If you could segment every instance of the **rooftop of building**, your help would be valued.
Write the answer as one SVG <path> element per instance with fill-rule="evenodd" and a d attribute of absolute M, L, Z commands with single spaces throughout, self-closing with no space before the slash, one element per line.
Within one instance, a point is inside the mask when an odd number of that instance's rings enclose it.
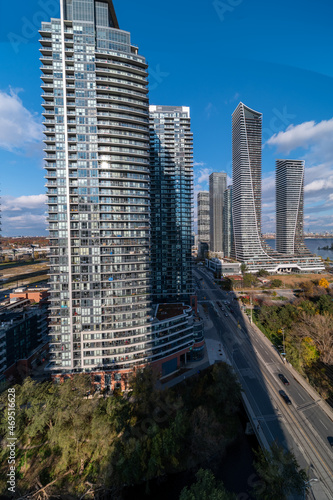
<path fill-rule="evenodd" d="M 156 316 L 157 320 L 161 321 L 164 320 L 184 314 L 184 310 L 189 306 L 186 306 L 182 303 L 164 303 L 162 304 L 158 304 L 157 307 L 156 312 Z"/>
<path fill-rule="evenodd" d="M 48 292 L 50 288 L 46 287 L 37 287 L 39 286 L 32 287 L 26 286 L 28 287 L 20 287 L 15 289 L 10 293 L 15 293 L 34 292 Z"/>
<path fill-rule="evenodd" d="M 0 321 L 1 333 L 3 333 L 9 328 L 18 324 L 35 315 L 39 309 L 33 306 L 28 308 L 24 307 L 16 310 L 2 309 L 0 311 Z"/>
<path fill-rule="evenodd" d="M 31 305 L 29 299 L 25 298 L 9 298 L 0 302 L 0 314 L 3 312 L 10 311 L 11 309 L 15 309 Z"/>
<path fill-rule="evenodd" d="M 228 275 L 228 279 L 232 279 L 236 281 L 240 281 L 244 278 L 242 276 L 238 275 Z"/>

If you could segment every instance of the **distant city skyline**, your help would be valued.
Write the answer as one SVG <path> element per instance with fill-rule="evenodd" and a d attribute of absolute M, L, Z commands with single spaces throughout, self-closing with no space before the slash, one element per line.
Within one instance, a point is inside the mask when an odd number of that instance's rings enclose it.
<path fill-rule="evenodd" d="M 185 105 L 191 107 L 192 127 L 194 138 L 194 198 L 198 191 L 208 190 L 208 178 L 211 172 L 227 172 L 229 185 L 231 176 L 231 115 L 236 104 L 241 100 L 263 113 L 263 196 L 262 229 L 266 233 L 275 230 L 275 158 L 301 159 L 305 161 L 304 206 L 304 230 L 316 232 L 333 228 L 333 152 L 331 147 L 333 128 L 332 98 L 331 93 L 333 72 L 329 56 L 333 38 L 330 22 L 333 12 L 333 5 L 327 2 L 319 9 L 313 1 L 281 1 L 277 10 L 275 4 L 261 0 L 254 2 L 241 2 L 223 16 L 212 3 L 203 4 L 199 11 L 187 0 L 180 3 L 170 0 L 168 8 L 151 0 L 146 1 L 144 7 L 133 0 L 114 0 L 120 24 L 125 20 L 135 44 L 141 47 L 149 62 L 150 104 Z M 43 132 L 39 89 L 40 65 L 37 59 L 40 20 L 59 17 L 59 1 L 53 0 L 47 2 L 18 0 L 14 3 L 3 2 L 1 6 L 2 70 L 0 77 L 0 135 L 1 191 L 3 210 L 3 235 L 45 235 L 45 191 L 42 167 Z M 289 32 L 288 39 L 278 38 L 273 34 L 282 26 Z M 201 54 L 201 73 L 197 69 L 197 53 Z M 237 31 L 237 45 L 228 43 Z M 220 52 L 220 46 L 229 46 L 228 52 Z M 196 50 L 188 51 L 189 44 Z M 252 30 L 254 24 L 260 29 Z"/>

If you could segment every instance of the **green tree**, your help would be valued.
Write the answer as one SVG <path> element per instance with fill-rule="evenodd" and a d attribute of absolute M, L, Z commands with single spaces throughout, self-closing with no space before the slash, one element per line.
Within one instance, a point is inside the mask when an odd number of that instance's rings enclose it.
<path fill-rule="evenodd" d="M 273 279 L 271 282 L 271 287 L 274 288 L 278 288 L 282 286 L 283 282 L 279 279 Z"/>
<path fill-rule="evenodd" d="M 235 500 L 237 495 L 230 493 L 225 490 L 223 483 L 216 481 L 213 473 L 209 470 L 200 469 L 196 475 L 197 481 L 192 484 L 190 488 L 186 487 L 183 489 L 180 495 L 179 500 Z"/>
<path fill-rule="evenodd" d="M 250 287 L 255 279 L 255 277 L 250 273 L 244 273 L 243 276 L 243 283 L 244 287 Z"/>
<path fill-rule="evenodd" d="M 302 339 L 301 346 L 302 350 L 301 352 L 301 356 L 303 363 L 307 366 L 311 366 L 314 362 L 318 360 L 320 356 L 320 354 L 316 347 L 314 340 L 309 337 L 306 337 Z"/>
<path fill-rule="evenodd" d="M 254 487 L 255 497 L 259 500 L 286 500 L 291 494 L 302 494 L 304 487 L 304 483 L 307 479 L 306 472 L 300 468 L 293 453 L 287 451 L 281 446 L 274 442 L 271 446 L 270 451 L 261 451 L 255 452 L 256 458 L 254 465 L 259 475 L 264 482 L 264 485 L 261 483 Z"/>
<path fill-rule="evenodd" d="M 244 263 L 242 263 L 241 266 L 241 271 L 243 275 L 248 271 L 247 265 Z"/>
<path fill-rule="evenodd" d="M 317 303 L 317 305 L 321 314 L 326 313 L 333 315 L 333 299 L 331 296 L 327 295 L 321 295 Z"/>
<path fill-rule="evenodd" d="M 270 273 L 264 269 L 260 269 L 257 274 L 258 277 L 264 277 L 269 276 Z"/>

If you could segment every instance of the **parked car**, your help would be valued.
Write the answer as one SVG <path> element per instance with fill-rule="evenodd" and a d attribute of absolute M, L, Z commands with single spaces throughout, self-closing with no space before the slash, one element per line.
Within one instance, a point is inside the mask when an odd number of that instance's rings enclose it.
<path fill-rule="evenodd" d="M 279 393 L 280 395 L 287 405 L 291 405 L 292 404 L 290 399 L 286 393 L 282 390 L 280 390 Z"/>
<path fill-rule="evenodd" d="M 284 375 L 280 373 L 279 375 L 278 373 L 278 376 L 284 385 L 289 385 L 289 381 L 287 379 Z"/>

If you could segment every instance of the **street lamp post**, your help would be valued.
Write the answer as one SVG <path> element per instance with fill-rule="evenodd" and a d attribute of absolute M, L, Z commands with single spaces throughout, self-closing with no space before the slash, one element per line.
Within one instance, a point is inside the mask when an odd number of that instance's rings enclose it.
<path fill-rule="evenodd" d="M 252 293 L 250 293 L 250 314 L 251 312 L 250 320 L 251 325 L 253 323 L 253 319 L 252 304 Z"/>
<path fill-rule="evenodd" d="M 319 479 L 317 478 L 313 478 L 309 480 L 304 482 L 304 500 L 306 500 L 306 492 L 309 487 L 310 490 L 311 486 L 311 483 L 315 482 L 319 482 Z"/>

